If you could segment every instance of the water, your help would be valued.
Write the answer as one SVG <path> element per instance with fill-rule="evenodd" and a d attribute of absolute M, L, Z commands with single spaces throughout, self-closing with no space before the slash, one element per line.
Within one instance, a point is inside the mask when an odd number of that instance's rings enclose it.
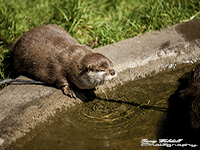
<path fill-rule="evenodd" d="M 176 70 L 172 71 L 165 71 L 154 76 L 150 76 L 144 79 L 140 79 L 117 87 L 111 91 L 107 91 L 99 95 L 101 98 L 80 104 L 58 113 L 40 126 L 38 126 L 24 137 L 17 140 L 9 149 L 19 150 L 45 150 L 49 149 L 82 150 L 119 150 L 142 149 L 161 149 L 161 147 L 141 147 L 141 143 L 142 139 L 157 140 L 162 137 L 164 131 L 163 127 L 168 118 L 167 114 L 169 105 L 168 100 L 171 95 L 175 92 L 180 84 L 180 78 L 184 79 L 188 79 L 188 73 L 194 68 L 196 64 L 183 64 L 185 65 L 178 66 Z"/>

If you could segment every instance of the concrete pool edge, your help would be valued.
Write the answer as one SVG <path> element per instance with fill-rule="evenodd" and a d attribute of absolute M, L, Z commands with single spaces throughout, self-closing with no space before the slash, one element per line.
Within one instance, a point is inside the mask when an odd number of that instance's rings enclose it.
<path fill-rule="evenodd" d="M 99 52 L 103 54 L 113 61 L 115 68 L 118 73 L 118 79 L 111 84 L 100 87 L 100 90 L 114 85 L 119 82 L 123 82 L 133 80 L 138 77 L 142 77 L 152 72 L 158 72 L 163 69 L 173 67 L 180 63 L 192 63 L 200 58 L 200 19 L 169 27 L 160 31 L 155 31 L 139 36 L 96 49 L 93 51 Z M 67 108 L 83 101 L 76 99 L 71 99 L 62 94 L 61 90 L 54 88 L 40 85 L 20 84 L 12 84 L 0 91 L 0 130 L 1 128 L 0 137 L 0 149 L 3 149 L 18 138 L 23 136 L 37 125 L 47 120 L 48 117 L 53 116 L 56 112 L 61 110 L 63 107 L 67 109 Z"/>

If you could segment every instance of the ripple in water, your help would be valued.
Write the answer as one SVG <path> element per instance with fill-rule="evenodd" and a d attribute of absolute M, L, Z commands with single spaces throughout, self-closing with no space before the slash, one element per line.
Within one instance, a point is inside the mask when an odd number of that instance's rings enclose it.
<path fill-rule="evenodd" d="M 126 106 L 125 104 L 115 103 L 98 100 L 94 100 L 94 101 L 86 103 L 84 103 L 71 112 L 68 117 L 71 118 L 70 123 L 77 128 L 86 128 L 90 130 L 91 135 L 98 130 L 102 133 L 104 132 L 109 133 L 109 137 L 114 137 L 121 134 L 122 132 L 126 132 L 126 129 L 128 125 L 132 122 L 134 122 L 135 115 L 134 111 L 135 112 L 133 107 Z M 106 135 L 102 134 L 95 135 L 96 136 L 92 138 L 100 139 L 104 139 Z"/>

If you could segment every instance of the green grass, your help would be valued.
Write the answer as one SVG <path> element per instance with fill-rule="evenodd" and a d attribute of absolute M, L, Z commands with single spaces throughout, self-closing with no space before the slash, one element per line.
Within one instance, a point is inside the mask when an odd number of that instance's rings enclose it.
<path fill-rule="evenodd" d="M 0 37 L 10 42 L 13 42 L 26 31 L 34 27 L 46 24 L 58 24 L 68 31 L 68 33 L 77 39 L 82 44 L 88 45 L 93 48 L 110 44 L 154 30 L 156 30 L 179 23 L 180 21 L 188 19 L 200 11 L 200 0 L 102 0 L 98 1 L 94 0 L 0 0 Z M 9 77 L 13 69 L 9 67 L 10 62 L 9 58 L 10 50 L 4 47 L 0 47 L 0 79 L 4 79 Z M 195 18 L 200 17 L 198 14 Z"/>

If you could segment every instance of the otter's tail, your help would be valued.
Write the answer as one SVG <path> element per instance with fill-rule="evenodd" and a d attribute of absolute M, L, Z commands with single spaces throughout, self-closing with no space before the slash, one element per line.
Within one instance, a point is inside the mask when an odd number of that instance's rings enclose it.
<path fill-rule="evenodd" d="M 0 86 L 14 82 L 22 82 L 35 84 L 39 84 L 46 85 L 47 83 L 39 81 L 23 80 L 19 79 L 6 79 L 0 82 Z"/>

